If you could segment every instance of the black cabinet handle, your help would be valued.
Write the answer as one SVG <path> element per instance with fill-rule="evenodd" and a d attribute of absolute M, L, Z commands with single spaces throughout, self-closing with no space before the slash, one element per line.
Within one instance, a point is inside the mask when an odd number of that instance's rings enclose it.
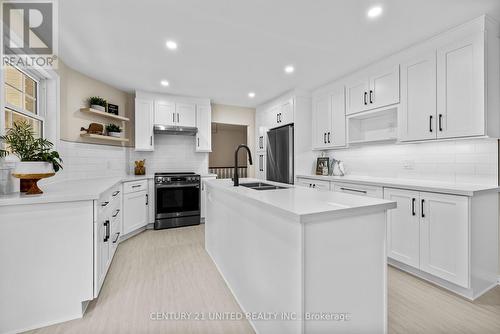
<path fill-rule="evenodd" d="M 173 123 L 175 123 L 175 113 L 172 114 L 173 118 Z"/>
<path fill-rule="evenodd" d="M 317 187 L 316 186 L 316 184 L 313 184 L 313 188 Z"/>
<path fill-rule="evenodd" d="M 367 92 L 364 92 L 364 104 L 367 105 Z"/>
<path fill-rule="evenodd" d="M 278 112 L 276 116 L 278 116 L 276 118 L 276 122 L 279 123 L 279 114 Z"/>
<path fill-rule="evenodd" d="M 325 145 L 327 141 L 326 140 L 326 133 L 324 133 L 324 143 Z"/>
<path fill-rule="evenodd" d="M 150 146 L 154 145 L 153 144 L 152 142 L 153 142 L 152 136 L 150 136 Z"/>
<path fill-rule="evenodd" d="M 424 204 L 425 200 L 423 198 L 421 201 L 421 217 L 423 218 L 425 217 L 424 208 Z"/>
<path fill-rule="evenodd" d="M 109 201 L 106 201 L 102 203 L 101 206 L 104 207 L 108 205 L 109 203 Z"/>
<path fill-rule="evenodd" d="M 347 188 L 341 187 L 340 189 L 343 191 L 347 191 L 356 192 L 360 193 L 367 194 L 367 191 L 354 189 Z"/>
<path fill-rule="evenodd" d="M 179 113 L 177 113 L 177 123 L 179 123 Z"/>
<path fill-rule="evenodd" d="M 330 138 L 330 132 L 328 132 L 328 143 L 331 143 Z"/>
<path fill-rule="evenodd" d="M 415 216 L 416 215 L 415 208 L 415 203 L 416 199 L 414 198 L 412 198 L 412 216 Z"/>
<path fill-rule="evenodd" d="M 149 194 L 146 194 L 146 205 L 150 204 L 149 203 Z"/>
<path fill-rule="evenodd" d="M 109 240 L 109 224 L 110 224 L 109 220 L 107 220 L 104 222 L 105 232 L 105 236 L 103 241 L 106 242 Z"/>
<path fill-rule="evenodd" d="M 429 131 L 432 133 L 433 132 L 432 125 L 433 116 L 431 115 L 430 114 L 429 121 Z"/>
<path fill-rule="evenodd" d="M 111 195 L 114 197 L 120 193 L 120 191 L 116 191 Z"/>
<path fill-rule="evenodd" d="M 115 240 L 113 240 L 113 243 L 116 243 L 118 241 L 120 234 L 120 232 L 118 232 L 117 231 Z"/>
<path fill-rule="evenodd" d="M 112 217 L 114 218 L 115 217 L 119 214 L 120 210 L 121 209 L 117 209 L 115 213 Z"/>
<path fill-rule="evenodd" d="M 200 140 L 201 139 L 197 138 L 197 145 L 199 148 L 200 144 Z"/>
<path fill-rule="evenodd" d="M 373 102 L 373 92 L 374 91 L 370 90 L 370 94 L 369 101 L 371 105 Z"/>
<path fill-rule="evenodd" d="M 139 185 L 133 185 L 132 188 L 136 188 L 141 187 L 140 183 Z"/>
<path fill-rule="evenodd" d="M 439 114 L 439 131 L 443 131 L 442 126 L 442 114 Z"/>

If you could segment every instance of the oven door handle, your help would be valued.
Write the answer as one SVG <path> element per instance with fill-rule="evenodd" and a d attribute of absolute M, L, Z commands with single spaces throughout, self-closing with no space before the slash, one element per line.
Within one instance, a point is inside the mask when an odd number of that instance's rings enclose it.
<path fill-rule="evenodd" d="M 201 186 L 198 184 L 189 184 L 171 185 L 163 185 L 157 184 L 156 187 L 158 189 L 178 188 L 185 188 L 190 187 L 194 188 L 198 188 Z"/>

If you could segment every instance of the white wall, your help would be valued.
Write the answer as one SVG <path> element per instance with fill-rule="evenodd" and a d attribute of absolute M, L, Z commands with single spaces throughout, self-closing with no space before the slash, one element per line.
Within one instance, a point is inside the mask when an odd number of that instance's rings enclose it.
<path fill-rule="evenodd" d="M 495 186 L 498 182 L 498 145 L 496 139 L 467 139 L 461 140 L 405 144 L 383 144 L 352 147 L 348 149 L 327 151 L 327 155 L 344 161 L 347 173 L 355 175 L 365 175 L 383 177 L 434 180 L 444 182 L 486 184 Z M 413 169 L 405 169 L 404 164 L 413 165 Z M 311 163 L 311 173 L 313 173 L 314 163 Z M 319 157 L 319 152 L 315 155 Z"/>
<path fill-rule="evenodd" d="M 158 172 L 195 172 L 199 174 L 206 174 L 208 171 L 208 153 L 195 153 L 195 137 L 193 136 L 156 134 L 154 138 L 155 152 L 138 152 L 131 150 L 127 171 L 133 175 L 134 169 L 134 161 L 139 160 L 146 159 L 146 174 Z"/>

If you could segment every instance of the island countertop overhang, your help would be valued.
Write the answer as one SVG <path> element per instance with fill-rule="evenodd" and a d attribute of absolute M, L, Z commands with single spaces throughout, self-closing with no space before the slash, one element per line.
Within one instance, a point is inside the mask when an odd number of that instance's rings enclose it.
<path fill-rule="evenodd" d="M 310 222 L 327 218 L 345 217 L 353 215 L 366 214 L 396 208 L 396 202 L 368 197 L 301 187 L 268 181 L 265 183 L 286 187 L 286 189 L 268 190 L 260 191 L 241 186 L 241 184 L 262 181 L 254 179 L 247 178 L 240 181 L 240 186 L 234 187 L 231 180 L 226 179 L 206 180 L 205 183 L 209 188 L 217 189 L 251 202 L 255 205 L 275 211 L 277 213 L 288 216 L 295 221 L 302 222 Z"/>

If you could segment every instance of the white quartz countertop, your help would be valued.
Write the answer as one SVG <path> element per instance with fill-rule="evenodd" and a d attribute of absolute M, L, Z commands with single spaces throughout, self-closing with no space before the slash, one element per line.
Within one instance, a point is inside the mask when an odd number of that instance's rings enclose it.
<path fill-rule="evenodd" d="M 44 193 L 39 195 L 27 195 L 20 193 L 16 193 L 5 195 L 0 195 L 0 206 L 14 205 L 35 204 L 92 200 L 96 200 L 106 191 L 119 183 L 151 179 L 154 175 L 144 175 L 142 176 L 129 175 L 122 177 L 105 177 L 85 179 L 67 180 L 47 184 L 40 186 Z"/>
<path fill-rule="evenodd" d="M 307 175 L 297 175 L 296 178 L 304 178 L 327 181 L 338 182 L 342 182 L 367 185 L 415 190 L 466 196 L 474 196 L 480 193 L 487 192 L 500 192 L 500 187 L 497 185 L 463 184 L 441 182 L 437 181 L 419 180 L 396 178 L 387 178 L 368 176 L 347 175 L 345 176 L 329 176 Z"/>
<path fill-rule="evenodd" d="M 245 201 L 250 200 L 255 204 L 270 208 L 297 217 L 304 218 L 302 217 L 312 218 L 315 216 L 323 215 L 342 216 L 368 213 L 395 208 L 396 202 L 373 198 L 336 192 L 324 191 L 302 187 L 298 187 L 267 181 L 263 181 L 266 183 L 288 187 L 286 189 L 268 190 L 256 190 L 241 186 L 241 184 L 255 182 L 262 182 L 261 180 L 246 178 L 240 180 L 240 187 L 234 187 L 232 181 L 227 179 L 206 180 L 206 184 L 211 187 L 239 196 Z"/>

